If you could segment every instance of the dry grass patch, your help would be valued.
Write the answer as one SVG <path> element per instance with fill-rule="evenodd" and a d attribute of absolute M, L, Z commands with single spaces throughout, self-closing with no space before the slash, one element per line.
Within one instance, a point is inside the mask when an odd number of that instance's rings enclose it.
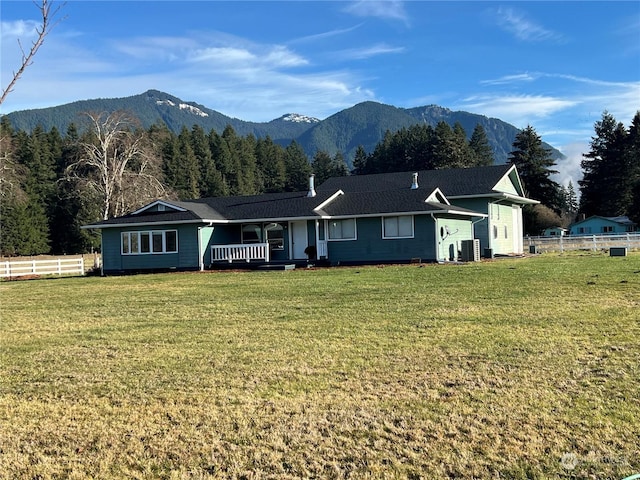
<path fill-rule="evenodd" d="M 621 258 L 592 255 L 550 256 L 455 266 L 414 266 L 275 272 L 180 274 L 53 280 L 2 284 L 0 427 L 0 472 L 10 478 L 620 478 L 640 471 L 640 382 L 639 359 L 640 255 Z"/>

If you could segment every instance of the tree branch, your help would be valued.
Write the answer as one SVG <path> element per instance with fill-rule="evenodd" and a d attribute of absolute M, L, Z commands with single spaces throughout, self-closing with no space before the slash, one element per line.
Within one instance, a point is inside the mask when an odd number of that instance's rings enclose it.
<path fill-rule="evenodd" d="M 22 61 L 19 69 L 14 73 L 12 78 L 6 88 L 2 90 L 2 94 L 0 98 L 0 105 L 4 102 L 10 92 L 12 92 L 15 85 L 28 66 L 33 63 L 33 59 L 37 52 L 44 42 L 45 37 L 49 34 L 51 30 L 58 22 L 52 23 L 55 16 L 62 6 L 59 6 L 52 11 L 52 3 L 48 0 L 43 0 L 40 5 L 36 4 L 41 13 L 42 19 L 40 26 L 36 28 L 37 38 L 33 43 L 31 49 L 26 54 L 19 39 L 18 44 L 22 53 Z"/>

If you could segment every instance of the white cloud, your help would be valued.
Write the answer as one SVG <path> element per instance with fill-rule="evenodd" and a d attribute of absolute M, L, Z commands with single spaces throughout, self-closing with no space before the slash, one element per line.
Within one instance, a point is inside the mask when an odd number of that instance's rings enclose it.
<path fill-rule="evenodd" d="M 528 42 L 538 42 L 551 41 L 556 42 L 564 40 L 562 35 L 547 29 L 531 20 L 526 17 L 524 13 L 519 12 L 511 8 L 501 8 L 496 11 L 496 19 L 499 26 L 508 32 L 514 35 L 517 39 Z"/>
<path fill-rule="evenodd" d="M 367 47 L 348 49 L 337 52 L 335 52 L 334 57 L 343 60 L 359 60 L 366 59 L 380 55 L 401 53 L 405 51 L 405 47 L 394 47 L 383 44 L 378 44 L 373 46 Z"/>
<path fill-rule="evenodd" d="M 492 95 L 478 95 L 465 98 L 456 108 L 483 114 L 492 117 L 496 117 L 522 128 L 535 119 L 542 118 L 577 105 L 580 101 L 542 95 L 530 95 L 526 94 L 516 95 L 508 94 L 504 95 L 496 94 Z"/>
<path fill-rule="evenodd" d="M 408 23 L 408 17 L 404 7 L 404 2 L 397 0 L 360 0 L 355 2 L 346 8 L 345 11 L 357 16 L 366 17 L 374 17 L 386 19 L 397 20 Z"/>
<path fill-rule="evenodd" d="M 581 164 L 583 154 L 589 152 L 589 145 L 583 142 L 575 142 L 560 147 L 561 152 L 565 155 L 565 158 L 558 160 L 555 169 L 559 172 L 553 176 L 553 180 L 566 187 L 571 181 L 577 194 L 579 194 L 579 188 L 578 181 L 582 179 L 583 175 Z"/>
<path fill-rule="evenodd" d="M 502 85 L 516 83 L 526 82 L 530 82 L 534 81 L 539 78 L 539 74 L 525 73 L 520 74 L 507 75 L 494 79 L 484 80 L 479 83 L 485 85 Z"/>
<path fill-rule="evenodd" d="M 16 20 L 18 21 L 6 22 L 4 21 L 0 22 L 0 33 L 3 39 L 6 37 L 7 39 L 28 36 L 36 36 L 36 30 L 40 25 L 38 22 L 29 20 Z"/>

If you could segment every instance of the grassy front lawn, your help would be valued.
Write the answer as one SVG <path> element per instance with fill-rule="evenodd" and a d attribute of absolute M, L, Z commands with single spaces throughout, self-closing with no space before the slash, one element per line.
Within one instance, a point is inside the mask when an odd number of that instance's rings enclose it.
<path fill-rule="evenodd" d="M 176 274 L 97 278 L 70 278 L 0 283 L 0 479 L 95 478 L 599 478 L 620 479 L 640 471 L 640 253 L 626 257 L 609 257 L 602 254 L 553 255 L 461 265 L 418 265 L 265 272 Z"/>

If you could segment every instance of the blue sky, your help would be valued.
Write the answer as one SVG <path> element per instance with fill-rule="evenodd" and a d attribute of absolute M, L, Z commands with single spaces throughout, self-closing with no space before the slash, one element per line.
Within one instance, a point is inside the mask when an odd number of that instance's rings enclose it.
<path fill-rule="evenodd" d="M 587 151 L 594 124 L 606 109 L 627 126 L 640 106 L 640 1 L 577 2 L 540 1 L 536 2 L 315 1 L 69 1 L 62 5 L 54 27 L 34 61 L 2 106 L 0 112 L 54 106 L 82 99 L 124 97 L 157 88 L 187 101 L 194 101 L 229 116 L 251 121 L 268 121 L 289 112 L 324 118 L 363 101 L 371 100 L 400 107 L 413 107 L 431 104 L 496 117 L 522 128 L 531 124 L 544 140 L 565 153 L 560 181 L 579 176 L 580 155 Z M 30 46 L 39 13 L 32 0 L 1 1 L 2 34 L 0 83 L 4 88 L 20 61 L 19 38 L 25 48 Z"/>

